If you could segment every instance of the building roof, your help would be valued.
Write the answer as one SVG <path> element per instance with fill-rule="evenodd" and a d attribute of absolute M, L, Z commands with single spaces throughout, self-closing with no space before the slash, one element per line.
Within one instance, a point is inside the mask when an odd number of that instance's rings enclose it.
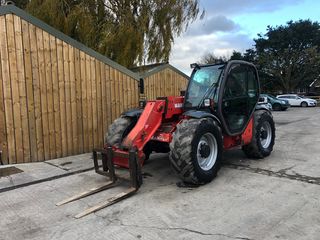
<path fill-rule="evenodd" d="M 43 30 L 69 44 L 74 47 L 79 49 L 84 52 L 106 64 L 135 79 L 138 80 L 139 78 L 138 74 L 117 63 L 113 61 L 107 57 L 99 53 L 79 42 L 73 39 L 65 34 L 50 26 L 44 22 L 36 18 L 19 8 L 13 5 L 9 5 L 5 6 L 0 6 L 0 16 L 8 14 L 13 14 L 19 17 Z"/>
<path fill-rule="evenodd" d="M 184 73 L 170 64 L 166 62 L 164 63 L 158 63 L 147 65 L 140 66 L 132 68 L 130 69 L 134 72 L 139 74 L 140 76 L 140 78 L 145 78 L 157 73 L 167 68 L 168 68 L 179 74 L 188 79 L 189 79 L 189 76 Z"/>

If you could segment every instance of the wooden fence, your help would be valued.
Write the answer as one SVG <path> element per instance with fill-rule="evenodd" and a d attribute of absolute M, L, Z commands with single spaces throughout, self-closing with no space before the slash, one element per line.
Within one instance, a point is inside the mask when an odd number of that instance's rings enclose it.
<path fill-rule="evenodd" d="M 139 100 L 138 75 L 58 31 L 13 5 L 0 8 L 0 143 L 1 159 L 4 164 L 9 164 L 40 161 L 88 152 L 95 148 L 102 147 L 107 126 L 124 111 L 137 106 Z M 181 89 L 185 88 L 186 80 L 169 69 L 145 77 L 147 97 L 152 100 L 158 96 L 177 95 Z"/>
<path fill-rule="evenodd" d="M 152 100 L 162 96 L 168 96 L 172 95 L 175 96 L 179 96 L 181 90 L 185 90 L 188 82 L 188 77 L 170 65 L 169 64 L 160 67 L 149 73 L 143 76 L 145 85 L 145 94 L 148 100 Z"/>
<path fill-rule="evenodd" d="M 14 14 L 0 15 L 0 56 L 1 60 L 0 69 L 0 145 L 3 163 L 18 163 L 45 160 L 92 151 L 93 148 L 102 146 L 107 126 L 124 110 L 136 106 L 138 102 L 138 83 L 137 79 L 94 57 Z"/>

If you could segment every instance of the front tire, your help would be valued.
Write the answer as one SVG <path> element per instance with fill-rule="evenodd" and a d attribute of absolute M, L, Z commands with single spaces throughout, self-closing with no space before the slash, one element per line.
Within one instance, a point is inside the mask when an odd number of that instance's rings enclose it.
<path fill-rule="evenodd" d="M 105 136 L 105 144 L 112 146 L 120 147 L 121 144 L 124 139 L 130 132 L 134 127 L 136 124 L 138 120 L 137 118 L 132 118 L 123 116 L 118 118 L 117 118 L 109 127 L 107 132 Z M 146 162 L 149 158 L 152 152 L 152 150 L 147 143 L 143 151 L 145 155 L 145 156 L 144 162 Z"/>
<path fill-rule="evenodd" d="M 275 125 L 272 116 L 268 111 L 261 110 L 254 112 L 254 119 L 253 134 L 251 142 L 247 145 L 243 146 L 242 149 L 247 157 L 251 158 L 260 159 L 269 156 L 272 152 L 275 140 Z"/>
<path fill-rule="evenodd" d="M 124 139 L 134 127 L 137 121 L 135 119 L 127 117 L 119 117 L 110 125 L 107 132 L 105 136 L 105 143 L 111 146 L 114 146 L 119 147 Z"/>
<path fill-rule="evenodd" d="M 308 103 L 306 102 L 302 102 L 301 105 L 301 107 L 308 107 Z"/>
<path fill-rule="evenodd" d="M 205 118 L 203 119 L 193 119 L 183 120 L 177 127 L 176 131 L 174 132 L 172 141 L 170 144 L 170 152 L 169 157 L 173 167 L 183 181 L 188 183 L 197 184 L 203 184 L 212 181 L 216 176 L 221 166 L 223 144 L 222 143 L 222 136 L 221 129 L 213 119 Z"/>

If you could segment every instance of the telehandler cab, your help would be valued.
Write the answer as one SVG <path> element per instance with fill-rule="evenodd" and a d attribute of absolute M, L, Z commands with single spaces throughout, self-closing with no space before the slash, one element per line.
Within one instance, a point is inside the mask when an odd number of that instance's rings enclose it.
<path fill-rule="evenodd" d="M 270 111 L 257 103 L 260 95 L 258 74 L 254 65 L 244 61 L 230 61 L 226 63 L 207 65 L 190 64 L 193 70 L 184 96 L 174 96 L 160 97 L 153 101 L 147 101 L 142 108 L 130 110 L 124 113 L 109 126 L 105 139 L 105 146 L 103 150 L 94 150 L 93 155 L 94 164 L 96 172 L 109 177 L 110 181 L 101 186 L 79 194 L 57 204 L 61 205 L 81 198 L 114 186 L 120 177 L 115 175 L 115 166 L 129 169 L 131 188 L 77 215 L 76 219 L 117 202 L 135 193 L 142 184 L 141 168 L 152 152 L 169 152 L 169 158 L 173 168 L 184 182 L 194 184 L 206 184 L 215 178 L 221 166 L 222 156 L 223 151 L 239 146 L 249 158 L 263 158 L 269 155 L 273 149 L 275 137 L 275 128 L 273 118 Z"/>

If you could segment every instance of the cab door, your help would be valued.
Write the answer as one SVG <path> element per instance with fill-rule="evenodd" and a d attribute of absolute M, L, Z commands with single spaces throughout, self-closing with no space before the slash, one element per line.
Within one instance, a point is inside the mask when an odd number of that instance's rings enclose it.
<path fill-rule="evenodd" d="M 243 62 L 237 63 L 232 63 L 227 66 L 226 71 L 221 87 L 220 91 L 219 108 L 220 117 L 224 126 L 224 128 L 228 135 L 232 136 L 240 134 L 244 131 L 248 123 L 256 105 L 258 101 L 259 97 L 259 85 L 257 72 L 254 66 Z"/>

